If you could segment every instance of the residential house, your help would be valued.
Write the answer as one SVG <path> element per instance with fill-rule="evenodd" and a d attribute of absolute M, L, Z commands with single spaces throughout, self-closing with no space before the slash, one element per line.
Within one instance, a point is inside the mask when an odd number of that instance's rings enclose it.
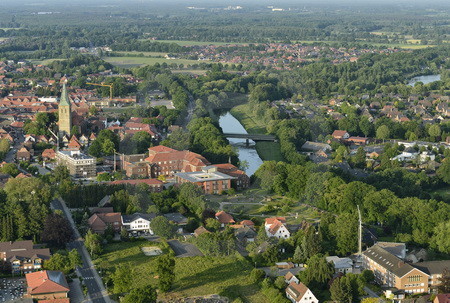
<path fill-rule="evenodd" d="M 437 294 L 434 300 L 433 299 L 433 303 L 450 303 L 450 293 L 445 293 L 443 294 Z"/>
<path fill-rule="evenodd" d="M 359 145 L 366 145 L 368 143 L 369 139 L 370 138 L 355 136 L 351 136 L 345 141 L 352 144 Z"/>
<path fill-rule="evenodd" d="M 152 213 L 148 214 L 136 213 L 135 214 L 129 215 L 122 215 L 121 218 L 121 223 L 124 228 L 129 232 L 134 233 L 149 233 L 152 235 L 154 234 L 151 228 L 151 222 L 156 216 L 156 214 Z"/>
<path fill-rule="evenodd" d="M 50 250 L 47 248 L 40 248 L 30 240 L 26 240 L 24 241 L 16 241 L 0 242 L 0 265 L 3 270 L 11 270 L 12 273 L 27 273 L 42 269 L 43 261 L 50 259 Z"/>
<path fill-rule="evenodd" d="M 285 277 L 285 281 L 288 285 L 289 284 L 293 282 L 297 284 L 300 282 L 298 278 L 293 274 L 291 272 L 287 272 L 284 277 Z"/>
<path fill-rule="evenodd" d="M 240 225 L 240 227 L 234 229 L 234 232 L 237 239 L 244 245 L 249 242 L 254 242 L 257 234 L 254 228 L 253 227 L 245 226 Z"/>
<path fill-rule="evenodd" d="M 179 213 L 167 213 L 163 215 L 172 223 L 178 226 L 178 228 L 177 232 L 179 233 L 183 233 L 184 229 L 188 222 L 188 220 L 186 217 Z"/>
<path fill-rule="evenodd" d="M 326 257 L 326 260 L 334 265 L 335 273 L 342 273 L 344 274 L 353 272 L 353 261 L 349 258 L 342 258 L 335 256 L 328 256 L 330 257 Z"/>
<path fill-rule="evenodd" d="M 64 275 L 61 271 L 53 271 L 45 270 L 26 274 L 27 290 L 27 296 L 37 300 L 50 300 L 64 298 L 68 298 L 68 294 L 70 289 Z"/>
<path fill-rule="evenodd" d="M 236 223 L 232 216 L 224 211 L 220 211 L 215 214 L 216 221 L 217 219 L 223 228 L 225 225 L 232 224 Z"/>
<path fill-rule="evenodd" d="M 16 154 L 16 160 L 19 161 L 24 161 L 29 162 L 31 159 L 31 153 L 26 149 L 28 148 L 23 147 L 19 149 Z"/>
<path fill-rule="evenodd" d="M 47 161 L 54 160 L 56 157 L 56 153 L 54 149 L 45 149 L 42 153 L 42 157 L 43 161 Z"/>
<path fill-rule="evenodd" d="M 344 139 L 345 140 L 349 138 L 350 136 L 350 135 L 347 131 L 343 130 L 336 130 L 332 133 L 332 137 L 335 139 L 340 140 Z"/>
<path fill-rule="evenodd" d="M 291 300 L 294 303 L 317 303 L 319 302 L 315 296 L 307 286 L 300 282 L 299 284 L 298 284 L 293 281 L 287 286 L 286 290 L 286 294 L 287 298 Z"/>
<path fill-rule="evenodd" d="M 103 234 L 108 227 L 109 226 L 111 226 L 115 232 L 120 232 L 122 225 L 121 213 L 94 213 L 88 220 L 88 224 L 91 230 L 96 233 Z"/>
<path fill-rule="evenodd" d="M 274 217 L 272 218 L 266 218 L 264 227 L 267 235 L 269 237 L 283 238 L 285 239 L 290 237 L 290 233 L 285 224 L 286 224 L 286 219 L 283 217 Z"/>
<path fill-rule="evenodd" d="M 199 227 L 195 230 L 194 229 L 194 233 L 193 233 L 195 237 L 199 237 L 201 235 L 206 233 L 210 233 L 210 231 L 208 231 L 205 227 L 201 226 Z"/>

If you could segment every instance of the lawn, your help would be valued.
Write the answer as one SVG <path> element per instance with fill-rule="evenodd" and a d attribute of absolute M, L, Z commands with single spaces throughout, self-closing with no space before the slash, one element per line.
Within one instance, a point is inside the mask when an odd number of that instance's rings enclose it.
<path fill-rule="evenodd" d="M 172 63 L 178 64 L 182 64 L 186 65 L 191 64 L 199 64 L 199 61 L 195 60 L 181 59 L 169 59 L 163 58 L 141 57 L 129 57 L 123 56 L 121 57 L 108 57 L 102 58 L 106 61 L 114 65 L 122 67 L 130 67 L 148 65 L 153 65 L 157 63 L 163 64 L 161 63 L 174 64 Z M 208 61 L 203 61 L 206 62 Z"/>
<path fill-rule="evenodd" d="M 266 302 L 266 298 L 259 292 L 259 288 L 250 282 L 248 278 L 252 265 L 244 259 L 236 257 L 187 257 L 185 258 L 176 258 L 175 274 L 176 278 L 172 291 L 166 294 L 159 294 L 160 299 L 168 299 L 215 294 L 219 294 L 233 298 L 240 296 L 250 302 Z M 158 284 L 155 275 L 156 257 L 145 256 L 141 251 L 141 247 L 152 246 L 160 246 L 165 254 L 170 248 L 165 247 L 163 243 L 143 241 L 114 243 L 106 245 L 104 252 L 100 257 L 94 260 L 97 267 L 102 273 L 107 275 L 111 273 L 117 264 L 128 264 L 130 270 L 134 271 L 133 278 L 129 283 L 137 287 Z"/>
<path fill-rule="evenodd" d="M 230 113 L 242 124 L 249 134 L 266 134 L 266 128 L 264 122 L 256 117 L 255 113 L 252 109 L 250 104 L 246 103 L 235 107 L 231 109 Z M 256 142 L 256 150 L 263 161 L 283 161 L 284 159 L 281 153 L 280 148 L 280 144 L 277 142 Z"/>
<path fill-rule="evenodd" d="M 175 43 L 181 46 L 198 46 L 213 45 L 217 46 L 233 44 L 241 45 L 247 43 L 242 43 L 222 42 L 212 42 L 196 41 L 176 40 L 157 40 L 154 42 L 169 43 Z"/>
<path fill-rule="evenodd" d="M 55 61 L 61 61 L 66 59 L 47 59 L 41 60 L 35 59 L 31 59 L 30 62 L 35 65 L 46 65 L 50 64 Z"/>
<path fill-rule="evenodd" d="M 430 193 L 432 197 L 436 199 L 436 198 L 441 199 L 445 202 L 450 202 L 450 187 L 446 188 L 443 188 L 435 190 L 431 192 Z"/>
<path fill-rule="evenodd" d="M 122 56 L 132 56 L 143 55 L 147 57 L 163 57 L 168 54 L 167 53 L 161 52 L 149 52 L 131 51 L 117 51 L 113 52 Z"/>

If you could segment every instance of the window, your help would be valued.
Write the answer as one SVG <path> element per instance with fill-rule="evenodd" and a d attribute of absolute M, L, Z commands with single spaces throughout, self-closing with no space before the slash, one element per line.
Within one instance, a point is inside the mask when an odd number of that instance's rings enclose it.
<path fill-rule="evenodd" d="M 421 278 L 423 278 L 419 275 L 416 275 L 408 277 L 408 281 L 411 282 L 416 282 L 421 281 Z"/>

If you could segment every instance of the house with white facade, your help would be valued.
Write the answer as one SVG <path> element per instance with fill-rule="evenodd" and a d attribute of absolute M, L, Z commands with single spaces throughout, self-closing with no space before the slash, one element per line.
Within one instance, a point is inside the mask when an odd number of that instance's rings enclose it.
<path fill-rule="evenodd" d="M 334 265 L 335 273 L 342 273 L 344 274 L 353 272 L 353 261 L 349 258 L 341 258 L 337 256 L 328 256 L 330 257 L 326 257 L 326 260 Z"/>
<path fill-rule="evenodd" d="M 122 215 L 122 225 L 128 232 L 133 233 L 149 233 L 153 236 L 153 231 L 152 231 L 150 226 L 151 220 L 155 218 L 156 216 L 157 215 L 152 213 L 150 214 L 134 213 L 136 214 L 128 215 Z"/>
<path fill-rule="evenodd" d="M 288 285 L 289 284 L 293 282 L 297 284 L 300 282 L 298 278 L 290 272 L 287 272 L 285 276 L 284 275 L 285 281 Z"/>
<path fill-rule="evenodd" d="M 275 237 L 279 239 L 281 238 L 286 239 L 290 237 L 290 233 L 285 224 L 286 224 L 286 219 L 283 217 L 274 217 L 272 218 L 266 218 L 265 221 L 265 225 L 264 225 L 266 233 L 268 237 Z"/>
<path fill-rule="evenodd" d="M 291 300 L 294 303 L 318 303 L 319 301 L 307 286 L 300 282 L 299 284 L 295 283 L 296 282 L 291 282 L 286 289 L 286 294 L 287 298 Z"/>

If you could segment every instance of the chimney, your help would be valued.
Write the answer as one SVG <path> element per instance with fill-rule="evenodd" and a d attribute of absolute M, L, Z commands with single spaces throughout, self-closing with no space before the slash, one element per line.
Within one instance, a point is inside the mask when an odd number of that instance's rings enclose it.
<path fill-rule="evenodd" d="M 401 267 L 405 264 L 403 261 L 399 261 L 398 264 L 399 269 Z"/>

